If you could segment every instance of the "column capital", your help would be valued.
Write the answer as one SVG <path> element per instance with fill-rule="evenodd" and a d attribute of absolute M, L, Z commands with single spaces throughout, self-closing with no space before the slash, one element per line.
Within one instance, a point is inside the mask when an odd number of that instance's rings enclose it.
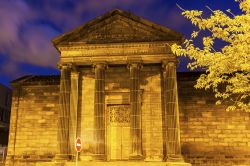
<path fill-rule="evenodd" d="M 106 62 L 96 62 L 94 63 L 93 64 L 93 68 L 98 69 L 107 69 L 108 66 Z"/>
<path fill-rule="evenodd" d="M 129 62 L 127 65 L 128 70 L 129 69 L 133 68 L 142 69 L 143 65 L 142 62 Z"/>
<path fill-rule="evenodd" d="M 58 63 L 57 66 L 58 69 L 63 70 L 61 69 L 66 69 L 67 70 L 72 69 L 73 64 L 71 63 Z"/>
<path fill-rule="evenodd" d="M 167 69 L 165 68 L 169 66 L 174 67 L 172 66 L 176 67 L 178 63 L 177 59 L 176 61 L 171 60 L 173 61 L 169 61 L 165 60 L 167 61 L 162 61 L 162 68 L 165 69 Z"/>
<path fill-rule="evenodd" d="M 71 78 L 78 78 L 81 72 L 77 70 L 72 70 L 71 73 Z"/>

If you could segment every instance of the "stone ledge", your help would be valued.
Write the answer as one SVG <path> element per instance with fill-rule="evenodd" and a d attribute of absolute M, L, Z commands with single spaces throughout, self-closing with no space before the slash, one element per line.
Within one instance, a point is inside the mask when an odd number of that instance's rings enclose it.
<path fill-rule="evenodd" d="M 84 161 L 80 161 L 79 163 L 78 161 L 78 166 L 87 166 L 85 165 L 92 166 L 192 166 L 191 164 L 183 162 L 143 162 L 137 161 L 139 162 L 125 161 L 117 161 L 103 162 L 89 161 L 91 162 Z M 64 163 L 56 162 L 39 162 L 34 166 L 75 166 L 75 162 L 68 162 Z"/>
<path fill-rule="evenodd" d="M 166 166 L 192 166 L 190 163 L 180 162 L 166 162 Z"/>

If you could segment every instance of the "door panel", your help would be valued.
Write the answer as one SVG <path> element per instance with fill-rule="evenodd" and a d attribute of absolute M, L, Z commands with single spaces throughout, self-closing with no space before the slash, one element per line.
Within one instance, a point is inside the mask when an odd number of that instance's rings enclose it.
<path fill-rule="evenodd" d="M 122 135 L 122 140 L 121 142 L 122 150 L 121 154 L 122 152 L 121 156 L 122 154 L 122 159 L 129 159 L 130 143 L 130 127 L 122 127 L 122 131 L 121 129 Z"/>
<path fill-rule="evenodd" d="M 113 160 L 127 160 L 129 156 L 130 146 L 130 112 L 129 105 L 113 105 L 115 106 L 110 106 L 108 107 L 109 117 L 110 140 L 110 159 Z"/>
<path fill-rule="evenodd" d="M 121 159 L 121 144 L 120 146 L 121 142 L 121 132 L 119 128 L 120 127 L 115 126 L 111 126 L 111 131 L 110 135 L 111 139 L 111 159 L 117 160 L 115 159 Z"/>

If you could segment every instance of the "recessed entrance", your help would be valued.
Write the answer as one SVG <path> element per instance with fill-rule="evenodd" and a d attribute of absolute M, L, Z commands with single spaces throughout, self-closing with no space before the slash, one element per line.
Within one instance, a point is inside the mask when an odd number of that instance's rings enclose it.
<path fill-rule="evenodd" d="M 129 158 L 130 144 L 130 109 L 129 105 L 110 105 L 112 106 L 108 106 L 109 119 L 110 147 L 110 159 L 113 160 L 128 160 Z"/>

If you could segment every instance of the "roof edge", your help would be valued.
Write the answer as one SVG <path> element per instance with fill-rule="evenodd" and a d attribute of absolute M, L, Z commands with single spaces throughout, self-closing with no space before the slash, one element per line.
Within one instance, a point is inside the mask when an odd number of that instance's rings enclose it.
<path fill-rule="evenodd" d="M 163 32 L 171 32 L 178 36 L 180 41 L 183 41 L 184 35 L 175 31 L 164 26 L 145 19 L 141 17 L 135 15 L 130 12 L 118 9 L 114 9 L 112 10 L 107 12 L 102 15 L 98 16 L 75 28 L 69 31 L 58 36 L 51 40 L 51 41 L 56 48 L 57 48 L 58 44 L 59 46 L 62 39 L 63 40 L 64 37 L 69 35 L 76 31 L 81 31 L 79 30 L 84 29 L 90 27 L 96 23 L 100 22 L 106 19 L 111 16 L 118 14 L 124 17 L 132 19 L 134 21 L 138 22 L 156 29 Z M 178 41 L 177 39 L 176 41 Z"/>

